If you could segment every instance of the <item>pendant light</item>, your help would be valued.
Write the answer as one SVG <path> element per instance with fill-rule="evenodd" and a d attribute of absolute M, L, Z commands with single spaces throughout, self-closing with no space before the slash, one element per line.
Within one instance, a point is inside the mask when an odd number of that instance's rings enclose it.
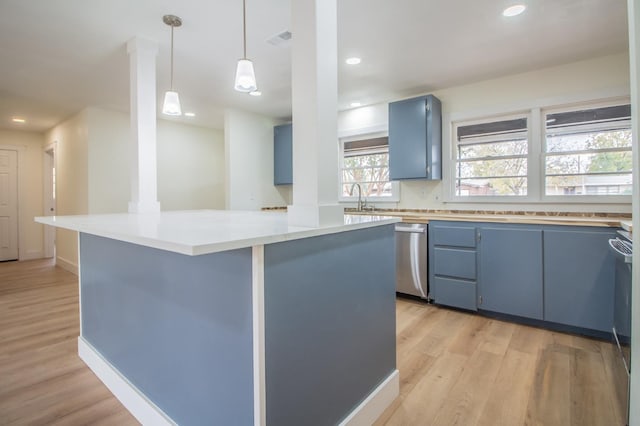
<path fill-rule="evenodd" d="M 243 0 L 243 58 L 238 60 L 235 81 L 235 90 L 242 92 L 252 92 L 257 90 L 256 80 L 252 60 L 247 59 L 246 50 L 246 5 L 245 0 Z"/>
<path fill-rule="evenodd" d="M 171 27 L 171 62 L 170 85 L 170 90 L 165 93 L 162 113 L 164 114 L 174 116 L 178 116 L 182 115 L 178 92 L 173 91 L 173 39 L 174 27 L 180 27 L 182 24 L 181 18 L 174 15 L 165 15 L 163 18 L 163 22 Z"/>

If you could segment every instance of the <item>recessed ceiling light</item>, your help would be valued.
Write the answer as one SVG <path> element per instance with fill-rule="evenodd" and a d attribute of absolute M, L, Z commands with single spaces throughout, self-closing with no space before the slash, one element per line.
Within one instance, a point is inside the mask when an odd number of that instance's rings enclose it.
<path fill-rule="evenodd" d="M 350 105 L 352 107 L 360 107 L 362 105 L 361 102 L 360 102 L 354 101 L 356 102 L 351 102 Z"/>
<path fill-rule="evenodd" d="M 261 91 L 257 90 L 253 91 L 248 93 L 252 96 L 260 96 L 262 95 Z"/>
<path fill-rule="evenodd" d="M 13 117 L 12 120 L 15 123 L 19 123 L 21 124 L 26 123 L 26 119 L 25 118 L 17 117 Z"/>
<path fill-rule="evenodd" d="M 196 114 L 192 112 L 186 112 L 183 114 L 187 117 L 195 117 Z"/>
<path fill-rule="evenodd" d="M 350 65 L 356 65 L 361 63 L 361 58 L 355 57 L 350 57 L 345 60 L 346 63 Z"/>
<path fill-rule="evenodd" d="M 518 5 L 513 5 L 509 7 L 508 7 L 502 12 L 503 16 L 507 17 L 511 17 L 516 16 L 524 12 L 526 8 L 526 6 L 521 4 L 516 4 Z"/>

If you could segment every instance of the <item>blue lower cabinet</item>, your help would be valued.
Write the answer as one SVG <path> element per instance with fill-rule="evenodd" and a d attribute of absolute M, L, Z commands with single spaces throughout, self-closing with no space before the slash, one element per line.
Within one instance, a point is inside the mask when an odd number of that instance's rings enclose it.
<path fill-rule="evenodd" d="M 479 302 L 479 309 L 534 319 L 543 319 L 543 293 L 542 228 L 529 228 L 503 226 L 484 226 L 480 228 L 478 288 Z"/>
<path fill-rule="evenodd" d="M 434 258 L 434 274 L 437 276 L 443 276 L 460 278 L 475 281 L 476 277 L 476 251 L 472 250 L 453 248 L 435 247 L 433 256 Z"/>
<path fill-rule="evenodd" d="M 615 229 L 599 228 L 558 227 L 558 229 L 544 229 L 544 305 L 546 321 L 606 332 L 610 332 L 613 320 L 615 265 L 615 258 L 608 246 L 608 239 L 616 237 Z"/>
<path fill-rule="evenodd" d="M 429 271 L 430 295 L 436 304 L 454 307 L 469 310 L 477 310 L 476 301 L 477 256 L 476 247 L 476 228 L 474 224 L 468 223 L 437 221 L 430 221 L 429 226 Z"/>
<path fill-rule="evenodd" d="M 544 321 L 552 327 L 558 325 L 609 333 L 613 325 L 616 266 L 615 258 L 608 246 L 608 239 L 616 237 L 616 229 L 592 227 L 431 221 L 429 225 L 429 273 L 431 298 L 438 304 L 473 310 L 478 310 Z"/>
<path fill-rule="evenodd" d="M 450 306 L 470 310 L 477 310 L 476 299 L 476 282 L 452 278 L 439 277 L 435 277 L 432 283 L 434 301 L 441 305 Z"/>

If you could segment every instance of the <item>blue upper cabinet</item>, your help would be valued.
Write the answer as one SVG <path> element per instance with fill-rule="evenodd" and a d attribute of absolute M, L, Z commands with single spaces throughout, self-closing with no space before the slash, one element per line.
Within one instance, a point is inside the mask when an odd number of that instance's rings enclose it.
<path fill-rule="evenodd" d="M 274 126 L 274 185 L 289 185 L 293 183 L 292 162 L 292 124 Z"/>
<path fill-rule="evenodd" d="M 442 176 L 441 154 L 442 138 L 441 101 L 432 95 L 415 98 L 389 103 L 389 163 L 391 180 L 414 179 L 440 180 Z"/>

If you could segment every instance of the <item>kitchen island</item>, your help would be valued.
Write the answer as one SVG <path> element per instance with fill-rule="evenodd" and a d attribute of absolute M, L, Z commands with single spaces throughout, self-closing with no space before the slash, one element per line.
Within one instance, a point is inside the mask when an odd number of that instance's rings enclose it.
<path fill-rule="evenodd" d="M 121 214 L 35 218 L 39 223 L 79 231 L 80 318 L 79 355 L 137 419 L 145 424 L 208 424 L 259 425 L 370 424 L 398 394 L 399 384 L 395 355 L 395 271 L 394 218 L 345 215 L 344 225 L 316 228 L 288 227 L 286 213 L 211 211 L 188 211 L 153 214 Z"/>

